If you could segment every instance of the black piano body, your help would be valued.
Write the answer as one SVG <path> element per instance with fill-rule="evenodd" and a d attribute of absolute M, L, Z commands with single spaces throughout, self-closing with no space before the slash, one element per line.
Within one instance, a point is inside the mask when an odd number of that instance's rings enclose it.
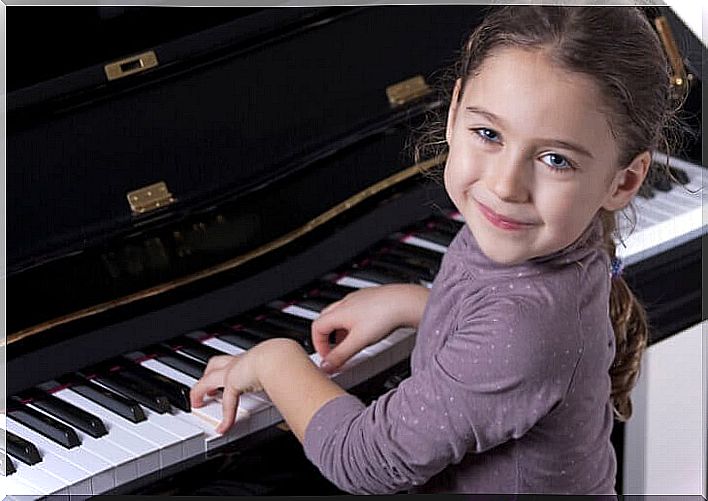
<path fill-rule="evenodd" d="M 21 53 L 8 43 L 7 158 L 7 396 L 19 394 L 42 383 L 247 313 L 299 290 L 334 270 L 341 270 L 397 231 L 414 231 L 426 218 L 443 216 L 452 206 L 434 174 L 442 159 L 428 159 L 416 165 L 407 153 L 412 132 L 445 103 L 426 86 L 452 63 L 464 40 L 484 12 L 484 6 L 379 6 L 371 7 L 177 9 L 141 7 L 9 8 L 8 39 L 22 41 L 28 22 L 45 31 L 54 43 L 41 54 Z M 628 280 L 649 306 L 653 342 L 700 321 L 700 236 L 627 268 Z M 686 106 L 700 124 L 701 58 L 684 57 L 693 79 Z M 690 162 L 701 164 L 701 142 L 693 138 L 679 154 Z M 686 28 L 666 9 L 654 9 L 651 16 L 667 15 L 677 33 Z M 150 484 L 144 481 L 114 489 L 125 493 Z M 613 440 L 620 456 L 622 427 L 618 425 Z M 76 34 L 62 39 L 55 27 Z M 372 373 L 370 380 L 391 382 Z"/>

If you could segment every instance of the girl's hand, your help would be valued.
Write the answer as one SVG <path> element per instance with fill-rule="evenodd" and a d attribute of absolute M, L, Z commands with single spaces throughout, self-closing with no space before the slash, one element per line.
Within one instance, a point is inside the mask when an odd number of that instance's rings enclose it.
<path fill-rule="evenodd" d="M 429 293 L 425 287 L 409 284 L 391 284 L 361 289 L 349 294 L 339 301 L 333 303 L 323 310 L 318 318 L 312 322 L 311 332 L 314 347 L 323 360 L 321 367 L 325 372 L 334 373 L 350 358 L 364 348 L 380 340 L 398 327 L 405 326 L 417 327 L 421 317 Z M 336 345 L 333 349 L 330 345 L 330 333 L 334 333 Z"/>
<path fill-rule="evenodd" d="M 241 355 L 233 356 L 225 355 L 210 358 L 203 375 L 190 391 L 190 402 L 193 407 L 198 408 L 204 405 L 204 400 L 205 395 L 213 396 L 217 393 L 219 388 L 223 388 L 222 400 L 223 418 L 216 431 L 222 434 L 226 432 L 234 423 L 240 395 L 244 393 L 262 391 L 262 386 L 256 370 L 261 349 L 258 345 Z"/>

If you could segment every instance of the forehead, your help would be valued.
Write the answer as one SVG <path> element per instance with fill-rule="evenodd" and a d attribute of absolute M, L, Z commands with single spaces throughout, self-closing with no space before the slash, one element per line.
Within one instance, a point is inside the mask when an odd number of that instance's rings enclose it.
<path fill-rule="evenodd" d="M 497 116 L 516 133 L 537 137 L 582 140 L 584 144 L 598 146 L 612 138 L 607 115 L 602 104 L 603 100 L 598 87 L 588 76 L 578 73 L 571 73 L 553 62 L 544 51 L 504 48 L 487 57 L 474 76 L 467 80 L 463 94 L 462 110 L 469 106 L 481 107 Z"/>

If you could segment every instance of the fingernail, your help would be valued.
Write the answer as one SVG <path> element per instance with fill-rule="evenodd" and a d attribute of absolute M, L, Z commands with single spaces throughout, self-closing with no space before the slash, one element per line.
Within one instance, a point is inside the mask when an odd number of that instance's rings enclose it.
<path fill-rule="evenodd" d="M 323 360 L 320 365 L 320 368 L 326 371 L 331 370 L 332 366 L 332 364 L 328 361 L 327 360 Z"/>

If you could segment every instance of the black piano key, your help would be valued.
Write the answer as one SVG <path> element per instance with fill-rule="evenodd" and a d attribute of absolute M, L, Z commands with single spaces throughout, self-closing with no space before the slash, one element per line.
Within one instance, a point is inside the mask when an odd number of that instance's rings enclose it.
<path fill-rule="evenodd" d="M 248 350 L 264 340 L 262 338 L 254 336 L 247 332 L 236 330 L 231 330 L 233 331 L 223 333 L 216 336 L 218 339 L 244 350 Z"/>
<path fill-rule="evenodd" d="M 303 293 L 302 297 L 307 298 L 321 298 L 332 302 L 340 300 L 349 294 L 356 291 L 356 288 L 337 284 L 328 280 L 320 280 L 316 282 Z"/>
<path fill-rule="evenodd" d="M 297 341 L 305 350 L 309 354 L 313 353 L 314 349 L 310 337 L 310 329 L 311 321 L 285 313 L 275 309 L 271 309 L 265 317 L 251 322 L 242 328 L 247 331 L 267 336 L 268 339 L 273 338 L 288 338 Z"/>
<path fill-rule="evenodd" d="M 675 167 L 669 167 L 670 173 L 678 184 L 684 185 L 690 182 L 690 179 L 687 173 L 683 170 L 679 168 Z"/>
<path fill-rule="evenodd" d="M 464 226 L 463 222 L 450 218 L 442 216 L 433 216 L 427 220 L 431 223 L 431 227 L 445 232 L 446 233 L 454 235 L 458 233 L 460 229 Z"/>
<path fill-rule="evenodd" d="M 330 304 L 335 301 L 312 297 L 306 297 L 298 300 L 294 303 L 295 305 L 305 309 L 319 313 Z"/>
<path fill-rule="evenodd" d="M 207 364 L 190 358 L 173 351 L 168 351 L 170 347 L 166 347 L 160 352 L 156 352 L 155 359 L 175 369 L 196 379 L 201 379 Z"/>
<path fill-rule="evenodd" d="M 137 401 L 93 383 L 86 379 L 76 377 L 69 380 L 65 380 L 71 390 L 103 407 L 117 415 L 133 423 L 137 423 L 147 420 L 144 412 Z"/>
<path fill-rule="evenodd" d="M 347 276 L 379 284 L 404 283 L 408 282 L 409 278 L 398 273 L 379 269 L 381 268 L 370 266 L 363 268 L 354 268 L 346 272 Z"/>
<path fill-rule="evenodd" d="M 429 262 L 438 267 L 438 269 L 442 259 L 442 254 L 432 250 L 416 246 L 407 244 L 395 239 L 392 239 L 387 242 L 382 250 L 384 252 L 390 252 L 395 255 L 421 259 L 425 262 Z"/>
<path fill-rule="evenodd" d="M 5 431 L 6 441 L 7 453 L 16 459 L 28 465 L 33 465 L 38 463 L 42 460 L 36 446 L 23 438 L 16 435 L 9 431 Z"/>
<path fill-rule="evenodd" d="M 384 259 L 399 260 L 428 270 L 435 274 L 439 271 L 442 256 L 440 253 L 419 247 L 396 242 L 381 249 L 377 255 Z"/>
<path fill-rule="evenodd" d="M 223 355 L 223 352 L 202 343 L 187 336 L 183 336 L 166 342 L 173 350 L 177 350 L 206 364 L 211 357 Z"/>
<path fill-rule="evenodd" d="M 16 472 L 16 469 L 11 459 L 5 452 L 6 451 L 0 451 L 4 456 L 5 466 L 5 476 L 7 476 L 11 475 Z"/>
<path fill-rule="evenodd" d="M 119 372 L 122 376 L 142 388 L 153 387 L 155 394 L 163 394 L 168 400 L 166 412 L 170 410 L 169 403 L 183 411 L 187 412 L 191 412 L 191 407 L 189 395 L 190 389 L 189 387 L 179 382 L 134 363 L 130 363 L 126 358 L 126 363 Z"/>
<path fill-rule="evenodd" d="M 425 229 L 426 230 L 414 231 L 411 234 L 423 240 L 436 244 L 448 247 L 455 236 L 448 233 L 445 233 L 437 230 Z"/>
<path fill-rule="evenodd" d="M 640 188 L 637 193 L 639 197 L 640 196 L 647 199 L 651 199 L 655 197 L 655 193 L 649 182 L 645 181 L 640 187 Z"/>
<path fill-rule="evenodd" d="M 84 410 L 79 408 L 44 391 L 39 389 L 32 389 L 19 395 L 23 400 L 30 399 L 30 403 L 45 412 L 83 431 L 94 438 L 98 438 L 107 434 L 105 426 L 101 419 Z"/>
<path fill-rule="evenodd" d="M 648 179 L 651 186 L 655 189 L 662 192 L 669 192 L 672 188 L 672 182 L 670 178 L 663 169 L 658 169 L 653 171 Z"/>
<path fill-rule="evenodd" d="M 31 408 L 22 403 L 18 398 L 14 396 L 7 400 L 7 415 L 31 429 L 41 434 L 65 448 L 70 449 L 77 446 L 81 443 L 74 429 L 41 412 Z"/>
<path fill-rule="evenodd" d="M 409 281 L 433 281 L 434 275 L 429 270 L 407 263 L 404 261 L 397 261 L 382 256 L 380 257 L 373 257 L 369 259 L 371 265 L 390 271 L 402 274 L 407 276 Z"/>
<path fill-rule="evenodd" d="M 97 374 L 92 377 L 88 376 L 91 380 L 127 397 L 134 400 L 152 410 L 159 413 L 165 413 L 170 411 L 170 401 L 164 393 L 156 390 L 152 385 L 130 378 L 123 374 L 117 371 L 101 374 Z"/>

